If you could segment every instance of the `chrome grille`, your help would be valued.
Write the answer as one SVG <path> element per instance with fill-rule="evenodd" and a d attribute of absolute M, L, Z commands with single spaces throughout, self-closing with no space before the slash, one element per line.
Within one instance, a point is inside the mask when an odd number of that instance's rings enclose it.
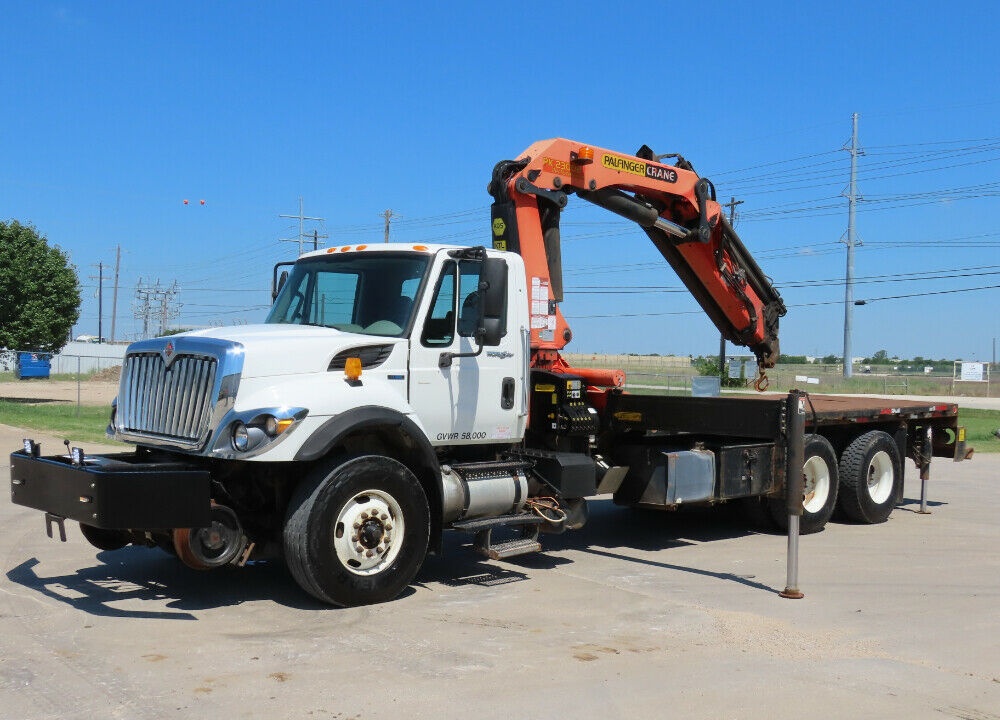
<path fill-rule="evenodd" d="M 167 366 L 161 353 L 129 353 L 123 367 L 116 418 L 119 433 L 175 439 L 187 442 L 201 441 L 208 434 L 213 408 L 213 391 L 218 363 L 216 358 L 196 355 L 179 355 Z"/>

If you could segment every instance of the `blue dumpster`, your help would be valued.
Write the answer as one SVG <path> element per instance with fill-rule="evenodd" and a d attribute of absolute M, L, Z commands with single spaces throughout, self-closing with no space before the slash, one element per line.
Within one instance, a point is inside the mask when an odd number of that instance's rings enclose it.
<path fill-rule="evenodd" d="M 15 374 L 18 379 L 37 378 L 49 378 L 51 365 L 50 359 L 51 355 L 47 353 L 19 352 L 17 356 L 17 361 L 15 369 Z"/>

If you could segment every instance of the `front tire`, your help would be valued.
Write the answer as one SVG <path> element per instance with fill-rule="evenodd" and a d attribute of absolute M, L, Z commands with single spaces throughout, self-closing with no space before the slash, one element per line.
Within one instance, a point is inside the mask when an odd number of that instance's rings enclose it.
<path fill-rule="evenodd" d="M 297 488 L 289 505 L 284 531 L 284 554 L 291 574 L 299 585 L 318 600 L 335 605 L 350 606 L 377 603 L 393 599 L 412 581 L 421 566 L 428 547 L 430 526 L 429 507 L 425 494 L 417 479 L 407 467 L 388 457 L 370 455 L 318 467 Z"/>
<path fill-rule="evenodd" d="M 868 524 L 875 524 L 885 522 L 893 510 L 898 489 L 902 479 L 900 455 L 897 445 L 891 436 L 881 431 L 872 431 L 858 437 L 846 448 L 841 457 L 840 466 L 842 482 L 839 505 L 844 514 L 853 521 Z"/>
<path fill-rule="evenodd" d="M 800 534 L 809 534 L 821 531 L 830 519 L 837 503 L 838 487 L 838 465 L 835 451 L 830 443 L 824 436 L 812 435 L 805 439 L 803 451 L 803 511 L 800 521 Z M 788 513 L 785 499 L 769 499 L 772 518 L 782 531 L 788 531 Z"/>

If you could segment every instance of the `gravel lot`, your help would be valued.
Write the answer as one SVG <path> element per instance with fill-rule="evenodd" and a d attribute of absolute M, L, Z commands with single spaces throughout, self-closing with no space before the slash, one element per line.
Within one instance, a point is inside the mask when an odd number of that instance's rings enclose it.
<path fill-rule="evenodd" d="M 1000 456 L 982 455 L 959 465 L 937 460 L 932 471 L 932 516 L 918 516 L 916 473 L 908 467 L 907 502 L 882 526 L 835 525 L 802 540 L 800 582 L 807 598 L 793 602 L 776 596 L 785 583 L 785 538 L 751 532 L 733 513 L 640 514 L 596 500 L 589 525 L 577 533 L 543 538 L 547 552 L 514 562 L 488 562 L 470 554 L 463 536 L 449 536 L 445 556 L 429 559 L 411 590 L 393 603 L 358 609 L 331 609 L 314 603 L 298 589 L 279 562 L 207 574 L 190 571 L 159 550 L 95 551 L 72 526 L 66 545 L 46 538 L 41 513 L 0 504 L 0 560 L 0 715 L 12 718 L 287 718 L 622 717 L 772 718 L 780 713 L 809 717 L 1000 719 L 1000 527 L 994 518 L 1000 498 Z M 16 449 L 26 431 L 0 426 L 1 474 L 8 477 L 6 449 Z M 57 440 L 36 435 L 50 449 Z"/>
<path fill-rule="evenodd" d="M 53 401 L 80 402 L 85 405 L 109 405 L 118 392 L 118 383 L 88 380 L 74 381 L 39 379 L 0 382 L 0 398 L 48 400 Z"/>

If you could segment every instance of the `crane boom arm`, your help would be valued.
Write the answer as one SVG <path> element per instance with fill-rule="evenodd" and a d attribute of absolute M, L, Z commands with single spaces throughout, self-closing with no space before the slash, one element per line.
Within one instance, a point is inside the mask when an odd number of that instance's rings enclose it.
<path fill-rule="evenodd" d="M 571 194 L 633 221 L 640 226 L 727 340 L 752 349 L 762 370 L 774 366 L 779 354 L 778 319 L 786 313 L 782 299 L 723 215 L 712 184 L 679 155 L 677 165 L 663 165 L 647 146 L 632 156 L 559 138 L 534 143 L 516 160 L 498 162 L 488 189 L 493 198 L 492 222 L 493 248 L 518 252 L 524 258 L 532 295 L 531 340 L 533 354 L 558 353 L 573 336 L 558 306 L 563 299 L 559 218 Z"/>

